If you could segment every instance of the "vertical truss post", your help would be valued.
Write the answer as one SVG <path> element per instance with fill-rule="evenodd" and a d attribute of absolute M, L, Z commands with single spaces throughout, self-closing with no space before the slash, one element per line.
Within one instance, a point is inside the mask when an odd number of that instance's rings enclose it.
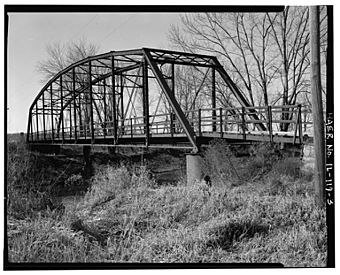
<path fill-rule="evenodd" d="M 73 109 L 74 115 L 74 134 L 75 140 L 77 143 L 77 136 L 78 138 L 77 131 L 77 123 L 76 106 L 76 82 L 75 84 L 76 79 L 75 72 L 75 68 L 73 68 L 72 73 L 72 77 L 73 81 L 72 82 L 73 98 L 74 110 Z M 80 104 L 79 107 L 80 109 Z"/>
<path fill-rule="evenodd" d="M 273 137 L 272 122 L 272 106 L 267 106 L 268 118 L 268 124 L 267 128 L 269 129 L 270 142 L 273 142 Z"/>
<path fill-rule="evenodd" d="M 222 108 L 219 108 L 219 121 L 220 135 L 221 139 L 223 136 L 223 113 Z"/>
<path fill-rule="evenodd" d="M 30 124 L 29 122 L 30 126 L 31 132 L 30 130 L 31 135 L 31 139 L 33 142 L 33 136 L 34 138 L 33 131 L 33 127 L 32 118 L 32 114 L 31 112 Z"/>
<path fill-rule="evenodd" d="M 83 136 L 82 135 L 82 133 L 83 131 L 83 135 L 86 137 L 86 134 L 84 134 L 86 131 L 84 131 L 84 121 L 82 119 L 82 107 L 81 109 L 82 105 L 81 98 L 81 93 L 79 93 L 79 101 L 78 99 L 79 103 L 79 125 L 80 123 L 79 128 L 79 137 Z"/>
<path fill-rule="evenodd" d="M 171 65 L 171 89 L 174 96 L 175 96 L 175 65 L 173 62 Z"/>
<path fill-rule="evenodd" d="M 38 100 L 36 103 L 36 136 L 38 141 L 39 139 L 39 128 L 38 124 L 39 120 L 38 113 Z"/>
<path fill-rule="evenodd" d="M 242 118 L 242 128 L 243 140 L 246 140 L 246 130 L 245 115 L 245 107 L 242 107 L 241 120 Z"/>
<path fill-rule="evenodd" d="M 29 112 L 29 116 L 28 120 L 27 129 L 26 142 L 28 143 L 30 140 L 30 136 L 32 133 L 31 125 L 32 113 L 32 109 L 30 106 Z"/>
<path fill-rule="evenodd" d="M 94 128 L 93 111 L 93 101 L 92 84 L 92 70 L 91 61 L 89 61 L 89 84 L 90 102 L 90 114 L 91 126 L 90 124 L 91 130 L 91 142 L 94 143 Z"/>
<path fill-rule="evenodd" d="M 202 136 L 201 121 L 201 109 L 199 109 L 198 112 L 198 128 L 199 136 Z"/>
<path fill-rule="evenodd" d="M 71 140 L 72 136 L 72 105 L 70 101 L 69 106 L 69 121 L 70 119 L 69 126 L 70 130 L 69 137 Z"/>
<path fill-rule="evenodd" d="M 173 62 L 171 65 L 171 92 L 174 98 L 175 98 L 175 69 L 175 65 Z M 175 114 L 172 113 L 172 111 L 171 112 L 171 118 L 172 116 L 171 122 L 172 120 L 170 127 L 171 127 L 172 137 L 175 130 L 175 122 L 176 118 Z M 171 109 L 172 110 L 172 107 L 170 107 L 170 111 Z"/>
<path fill-rule="evenodd" d="M 149 122 L 149 98 L 148 93 L 149 95 L 148 84 L 148 68 L 146 60 L 144 60 L 143 65 L 143 112 L 144 126 L 145 142 L 147 147 L 149 144 L 149 137 L 150 133 Z"/>
<path fill-rule="evenodd" d="M 303 140 L 302 133 L 302 121 L 301 108 L 301 104 L 299 104 L 298 107 L 298 117 L 299 133 L 299 141 L 301 145 Z"/>
<path fill-rule="evenodd" d="M 43 119 L 43 135 L 45 141 L 46 139 L 46 133 L 45 118 L 45 101 L 44 92 L 42 95 L 42 101 L 43 107 L 42 105 Z"/>
<path fill-rule="evenodd" d="M 107 118 L 107 114 L 106 97 L 106 82 L 104 78 L 103 83 L 103 95 L 104 111 L 104 121 L 103 126 L 104 130 L 103 128 L 104 139 L 106 138 L 106 134 L 107 128 L 106 124 Z"/>
<path fill-rule="evenodd" d="M 130 134 L 132 139 L 133 137 L 133 119 L 131 116 L 130 121 L 130 131 L 131 133 Z"/>
<path fill-rule="evenodd" d="M 212 130 L 214 132 L 216 132 L 216 93 L 215 76 L 215 69 L 213 66 L 212 71 L 212 121 L 213 119 Z"/>
<path fill-rule="evenodd" d="M 170 112 L 170 134 L 172 139 L 174 135 L 174 125 L 173 118 L 173 114 L 174 113 Z"/>
<path fill-rule="evenodd" d="M 52 85 L 51 83 L 50 90 L 50 96 L 51 112 L 51 123 L 52 139 L 52 143 L 54 140 L 54 122 L 53 111 L 54 113 L 53 108 L 53 94 Z"/>
<path fill-rule="evenodd" d="M 237 99 L 240 104 L 244 107 L 252 107 L 245 97 L 243 95 L 239 90 L 235 83 L 234 83 L 230 77 L 226 72 L 216 57 L 213 58 L 214 61 L 216 70 L 217 70 L 222 78 L 228 86 L 233 94 Z M 257 115 L 255 110 L 253 109 L 249 109 L 249 111 L 253 114 L 249 115 L 251 116 L 256 120 L 260 121 L 259 117 Z M 259 123 L 255 123 L 256 127 L 260 130 L 262 131 L 266 131 L 266 127 L 260 122 Z"/>
<path fill-rule="evenodd" d="M 114 144 L 118 143 L 117 142 L 117 117 L 116 100 L 115 83 L 114 64 L 114 56 L 112 56 L 111 61 L 111 68 L 112 76 L 111 74 L 112 88 L 112 114 L 113 126 Z"/>
<path fill-rule="evenodd" d="M 158 67 L 150 53 L 147 49 L 143 49 L 144 55 L 146 58 L 147 63 L 149 64 L 151 69 L 159 84 L 163 92 L 167 98 L 172 107 L 182 126 L 188 138 L 188 139 L 192 146 L 192 152 L 194 153 L 198 152 L 199 149 L 196 144 L 196 138 L 195 133 L 180 107 L 174 96 L 173 96 L 170 88 L 168 84 L 162 75 L 162 73 Z"/>
<path fill-rule="evenodd" d="M 60 116 L 62 128 L 62 143 L 64 143 L 64 120 L 63 109 L 64 111 L 63 104 L 63 91 L 62 86 L 63 82 L 62 75 L 60 77 L 60 92 L 61 108 Z"/>
<path fill-rule="evenodd" d="M 123 84 L 123 73 L 121 73 L 120 76 L 120 96 L 121 118 L 122 135 L 124 135 L 125 126 L 124 125 L 124 118 L 125 120 L 124 114 L 124 110 L 123 93 L 124 89 Z"/>

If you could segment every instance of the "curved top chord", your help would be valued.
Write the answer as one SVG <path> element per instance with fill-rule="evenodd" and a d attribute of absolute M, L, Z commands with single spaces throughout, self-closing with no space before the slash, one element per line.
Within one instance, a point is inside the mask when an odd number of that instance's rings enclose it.
<path fill-rule="evenodd" d="M 262 109 L 251 105 L 229 76 L 217 59 L 213 56 L 157 49 L 144 48 L 124 51 L 113 51 L 86 58 L 70 65 L 58 73 L 44 85 L 30 107 L 27 130 L 27 141 L 31 143 L 49 144 L 53 143 L 80 144 L 99 144 L 111 146 L 177 147 L 190 149 L 197 152 L 200 146 L 215 136 L 229 138 L 233 140 L 251 138 L 246 132 L 252 128 L 264 132 L 272 132 L 272 123 L 276 123 L 275 117 L 269 118 L 268 107 Z M 290 119 L 282 123 L 295 125 L 294 142 L 301 141 L 301 132 L 298 124 L 301 114 L 298 107 L 287 107 L 291 114 Z M 241 107 L 230 108 L 221 104 L 224 93 L 231 93 Z M 223 89 L 217 88 L 216 82 L 225 84 Z M 184 86 L 188 91 L 185 102 L 183 91 Z M 238 133 L 230 137 L 232 131 L 237 129 Z M 195 86 L 190 81 L 201 83 Z M 193 80 L 183 81 L 186 77 Z"/>

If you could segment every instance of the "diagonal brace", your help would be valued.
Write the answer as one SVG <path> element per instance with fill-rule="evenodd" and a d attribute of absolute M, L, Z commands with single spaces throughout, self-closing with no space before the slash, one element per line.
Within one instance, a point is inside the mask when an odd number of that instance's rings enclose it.
<path fill-rule="evenodd" d="M 226 83 L 232 92 L 239 102 L 243 107 L 252 107 L 245 97 L 241 93 L 236 85 L 232 80 L 218 60 L 217 58 L 214 58 L 214 62 L 216 66 L 216 69 L 220 74 L 222 78 Z M 266 131 L 266 128 L 263 123 L 260 122 L 255 124 L 259 130 Z M 255 120 L 260 120 L 256 113 L 255 109 L 248 109 L 253 113 L 248 116 L 252 116 Z"/>
<path fill-rule="evenodd" d="M 158 82 L 167 98 L 179 120 L 189 140 L 193 147 L 193 151 L 196 152 L 198 151 L 198 148 L 196 144 L 196 138 L 195 133 L 193 129 L 190 125 L 181 108 L 171 90 L 168 84 L 165 80 L 160 70 L 147 49 L 143 49 L 144 55 L 146 60 L 154 74 Z"/>

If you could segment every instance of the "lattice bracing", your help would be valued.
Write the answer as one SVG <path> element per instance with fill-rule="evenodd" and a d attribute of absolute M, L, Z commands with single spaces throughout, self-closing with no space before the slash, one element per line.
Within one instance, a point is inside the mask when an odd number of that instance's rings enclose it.
<path fill-rule="evenodd" d="M 67 67 L 52 78 L 41 90 L 30 107 L 27 134 L 27 141 L 31 143 L 48 144 L 101 144 L 111 146 L 162 146 L 169 147 L 173 146 L 190 148 L 194 151 L 214 137 L 227 138 L 231 140 L 255 140 L 262 139 L 270 141 L 288 140 L 294 143 L 303 143 L 303 134 L 310 122 L 302 121 L 303 110 L 300 105 L 255 107 L 250 105 L 246 98 L 231 79 L 216 57 L 196 54 L 155 49 L 142 48 L 134 50 L 110 52 L 86 58 Z M 275 131 L 281 123 L 289 123 L 291 132 L 278 135 Z M 281 121 L 277 115 L 287 111 L 289 120 Z M 234 98 L 231 105 L 230 95 Z"/>

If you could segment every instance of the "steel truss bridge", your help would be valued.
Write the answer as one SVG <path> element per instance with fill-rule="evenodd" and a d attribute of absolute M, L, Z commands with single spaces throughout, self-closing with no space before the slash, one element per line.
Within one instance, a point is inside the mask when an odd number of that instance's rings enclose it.
<path fill-rule="evenodd" d="M 101 145 L 119 147 L 158 147 L 191 149 L 194 153 L 215 138 L 222 138 L 232 142 L 258 141 L 279 142 L 298 144 L 306 142 L 306 133 L 310 127 L 307 117 L 310 112 L 299 105 L 254 107 L 250 104 L 219 62 L 217 58 L 213 56 L 146 48 L 126 51 L 114 51 L 90 57 L 75 63 L 56 74 L 41 90 L 30 107 L 27 132 L 27 143 L 39 145 L 58 145 L 63 144 L 72 145 Z M 237 107 L 228 105 L 228 97 L 231 93 L 237 103 Z M 284 123 L 288 124 L 287 131 L 279 132 L 280 126 Z M 184 86 L 183 78 L 187 80 Z"/>

